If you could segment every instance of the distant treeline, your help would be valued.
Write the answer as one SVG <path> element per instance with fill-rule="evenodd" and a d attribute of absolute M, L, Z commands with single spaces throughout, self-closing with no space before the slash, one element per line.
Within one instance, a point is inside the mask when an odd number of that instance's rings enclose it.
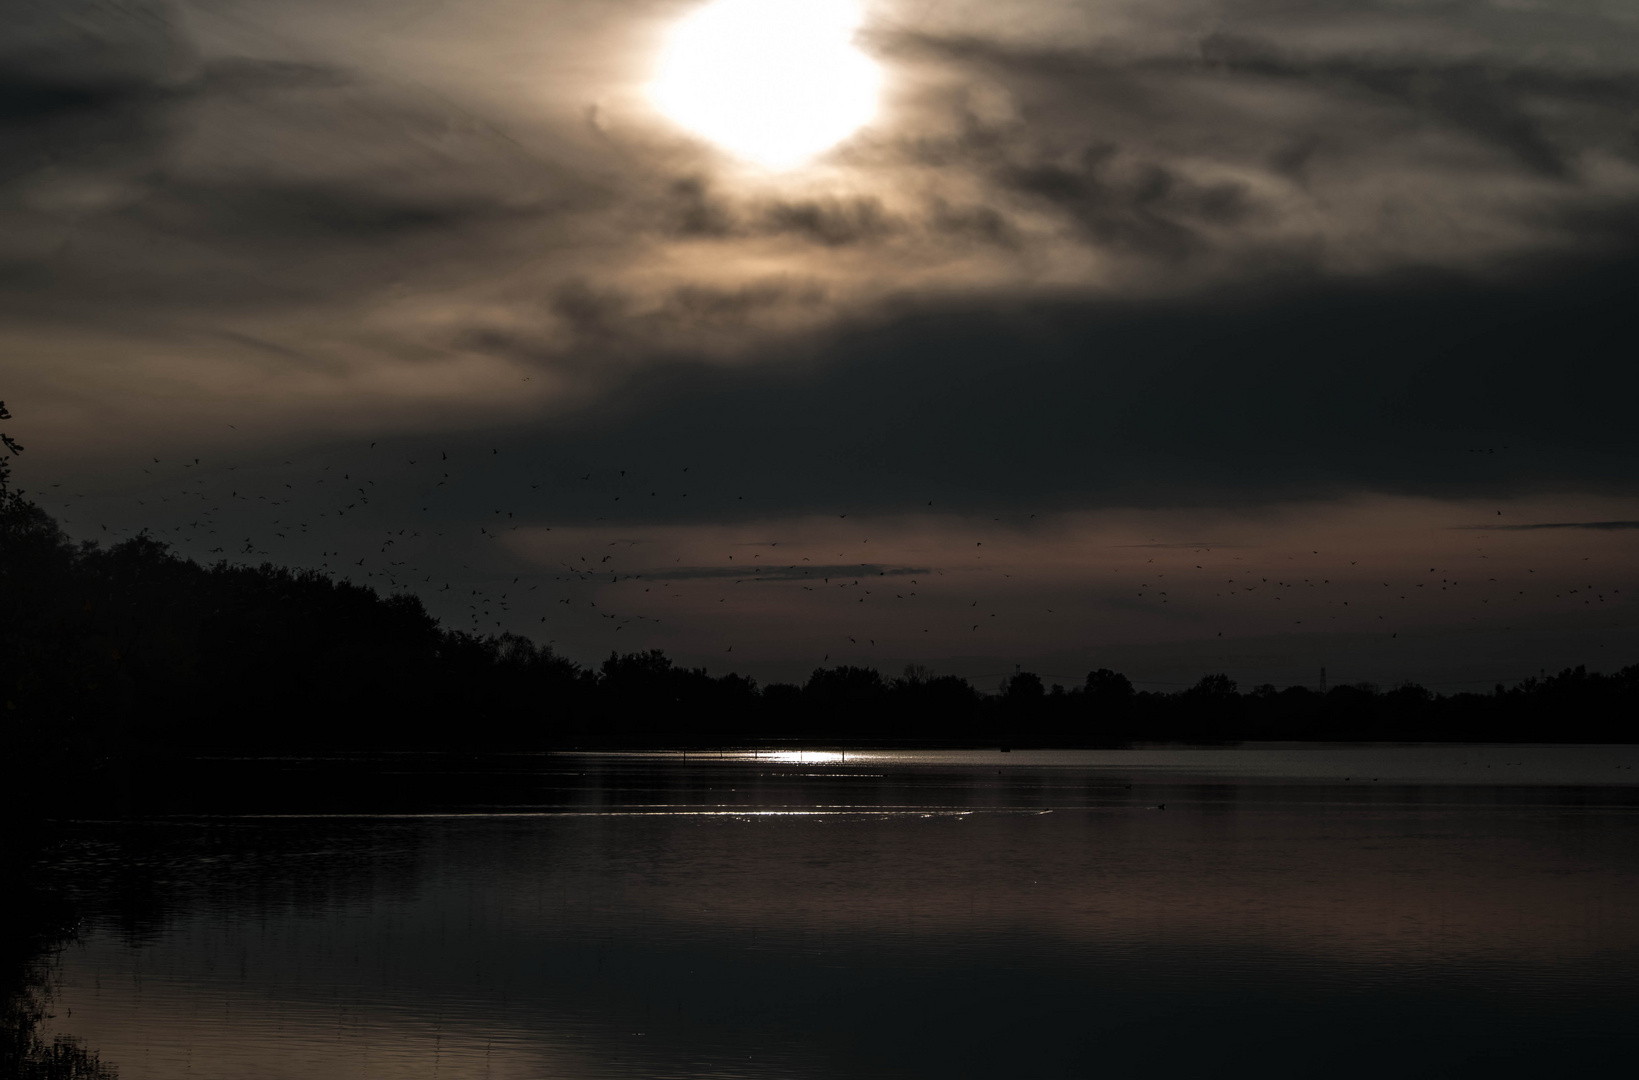
<path fill-rule="evenodd" d="M 1096 669 L 1078 686 L 1047 688 L 1035 674 L 1018 672 L 998 695 L 983 695 L 963 679 L 911 667 L 895 678 L 852 665 L 816 669 L 801 687 L 679 667 L 658 651 L 612 655 L 596 669 L 584 668 L 521 636 L 476 636 L 442 628 L 413 595 L 386 595 L 320 573 L 273 566 L 198 565 L 143 536 L 107 548 L 68 539 L 48 513 L 9 492 L 0 496 L 0 673 L 5 758 L 15 768 L 47 776 L 52 758 L 125 757 L 134 751 L 205 748 L 265 752 L 293 749 L 455 749 L 715 745 L 789 740 L 1027 746 L 1118 745 L 1134 741 L 1258 739 L 1632 741 L 1639 737 L 1639 664 L 1607 676 L 1576 669 L 1484 693 L 1439 696 L 1420 687 L 1240 688 L 1225 675 L 1209 675 L 1186 691 L 1140 693 L 1118 672 Z"/>

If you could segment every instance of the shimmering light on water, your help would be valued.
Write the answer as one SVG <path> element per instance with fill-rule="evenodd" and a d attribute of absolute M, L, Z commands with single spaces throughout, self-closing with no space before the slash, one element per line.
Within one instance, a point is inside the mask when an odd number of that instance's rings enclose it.
<path fill-rule="evenodd" d="M 749 753 L 753 760 L 765 760 L 780 763 L 811 764 L 840 763 L 847 760 L 847 752 L 835 751 L 795 750 L 776 750 L 772 751 L 753 751 Z M 734 755 L 743 761 L 749 754 L 744 750 Z"/>
<path fill-rule="evenodd" d="M 65 881 L 89 916 L 82 942 L 64 955 L 54 1023 L 102 1052 L 127 1080 L 396 1078 L 877 1077 L 1470 1076 L 1621 1075 L 1639 1041 L 1639 750 L 1632 748 L 1296 748 L 1072 753 L 864 753 L 830 756 L 579 755 L 514 759 L 461 775 L 490 799 L 505 774 L 514 800 L 364 812 L 180 817 L 144 825 L 86 825 Z"/>

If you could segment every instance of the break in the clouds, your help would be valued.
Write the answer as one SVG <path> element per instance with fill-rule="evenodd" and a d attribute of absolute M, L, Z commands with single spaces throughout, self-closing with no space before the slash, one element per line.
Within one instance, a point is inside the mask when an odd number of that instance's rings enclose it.
<path fill-rule="evenodd" d="M 1639 268 L 1639 20 L 1627 3 L 869 2 L 855 43 L 882 71 L 881 101 L 870 123 L 802 166 L 771 172 L 735 158 L 669 121 L 646 92 L 669 32 L 697 3 L 510 2 L 0 0 L 0 326 L 5 336 L 4 394 L 29 436 L 31 484 L 87 488 L 112 536 L 170 505 L 135 462 L 199 458 L 232 493 L 238 467 L 260 477 L 254 498 L 292 508 L 326 463 L 370 477 L 351 518 L 425 514 L 448 539 L 425 578 L 516 574 L 456 544 L 504 511 L 538 529 L 722 528 L 722 548 L 848 512 L 904 522 L 917 513 L 947 531 L 922 550 L 949 553 L 969 541 L 973 523 L 1125 510 L 1280 513 L 1361 498 L 1560 501 L 1560 522 L 1506 522 L 1509 530 L 1621 531 L 1639 478 L 1631 295 Z M 197 554 L 272 551 L 290 520 L 225 519 Z M 725 556 L 675 564 L 673 577 L 727 582 L 740 568 Z M 326 554 L 360 539 L 319 518 L 299 528 Z M 453 452 L 460 468 L 422 483 L 429 455 Z M 876 568 L 940 566 L 911 549 Z M 1193 536 L 1125 537 L 1124 543 L 1183 544 Z"/>

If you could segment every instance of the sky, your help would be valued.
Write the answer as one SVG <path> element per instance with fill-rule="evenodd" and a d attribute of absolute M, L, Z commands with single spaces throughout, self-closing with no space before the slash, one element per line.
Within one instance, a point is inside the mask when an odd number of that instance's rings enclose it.
<path fill-rule="evenodd" d="M 526 633 L 583 663 L 641 648 L 763 679 L 799 679 L 817 664 L 924 665 L 991 688 L 1019 664 L 1067 686 L 1105 665 L 1161 689 L 1221 670 L 1244 682 L 1416 681 L 1470 690 L 1581 662 L 1606 671 L 1639 660 L 1639 437 L 1633 295 L 1639 279 L 1639 13 L 1626 1 L 947 3 L 870 0 L 844 43 L 873 73 L 870 114 L 827 147 L 774 165 L 678 119 L 654 90 L 699 2 L 444 0 L 0 0 L 0 390 L 26 448 L 16 478 L 78 537 L 110 543 L 146 530 L 191 558 L 320 568 L 385 591 L 413 591 L 451 628 Z M 782 138 L 810 131 L 809 104 L 864 100 L 824 72 L 783 98 L 754 80 L 728 96 L 768 106 Z M 708 68 L 735 73 L 759 48 L 720 42 Z M 792 13 L 837 10 L 835 0 L 761 0 Z"/>

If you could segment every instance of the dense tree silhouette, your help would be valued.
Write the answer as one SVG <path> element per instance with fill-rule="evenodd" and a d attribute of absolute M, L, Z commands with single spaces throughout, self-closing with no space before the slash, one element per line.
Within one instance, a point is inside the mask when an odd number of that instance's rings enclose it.
<path fill-rule="evenodd" d="M 1013 704 L 1026 707 L 1038 704 L 1047 693 L 1040 676 L 1030 672 L 1021 671 L 1008 678 L 1003 691 L 1003 698 Z"/>
<path fill-rule="evenodd" d="M 967 680 L 951 675 L 940 676 L 919 665 L 908 665 L 900 677 L 888 684 L 886 699 L 890 719 L 889 730 L 897 732 L 900 738 L 913 738 L 931 742 L 978 743 L 994 737 L 981 710 L 981 696 Z"/>
<path fill-rule="evenodd" d="M 479 636 L 443 628 L 411 594 L 387 595 L 311 570 L 187 561 L 147 534 L 107 547 L 70 540 L 51 517 L 11 487 L 10 460 L 22 447 L 0 436 L 0 682 L 4 787 L 13 810 L 48 808 L 75 790 L 60 779 L 99 769 L 113 777 L 136 756 L 199 751 L 548 749 L 569 746 L 706 746 L 791 740 L 1033 746 L 1109 746 L 1148 740 L 1325 739 L 1631 741 L 1639 737 L 1639 664 L 1605 676 L 1579 667 L 1484 694 L 1436 695 L 1421 687 L 1257 687 L 1244 694 L 1226 674 L 1211 674 L 1179 693 L 1136 692 L 1128 678 L 1104 667 L 1089 672 L 1083 685 L 1047 691 L 1038 674 L 1017 671 L 996 696 L 984 696 L 965 680 L 913 666 L 891 680 L 868 666 L 816 667 L 802 687 L 679 667 L 659 650 L 611 655 L 593 671 L 519 635 Z"/>
<path fill-rule="evenodd" d="M 1435 695 L 1420 687 L 1255 688 L 1243 694 L 1229 677 L 1216 673 L 1177 693 L 1137 693 L 1122 675 L 1104 668 L 1090 672 L 1084 685 L 1048 693 L 1038 675 L 1019 671 L 991 698 L 962 680 L 913 667 L 891 681 L 870 667 L 816 668 L 801 688 L 679 667 L 659 651 L 612 655 L 590 671 L 519 635 L 481 637 L 442 628 L 412 595 L 386 595 L 318 573 L 274 566 L 198 565 L 145 535 L 106 548 L 70 542 L 47 515 L 23 499 L 8 496 L 0 516 L 0 686 L 4 692 L 6 749 L 12 762 L 88 761 L 131 751 L 194 748 L 270 751 L 305 747 L 441 749 L 645 744 L 694 745 L 775 739 L 936 741 L 953 744 L 1112 745 L 1134 740 L 1263 738 L 1629 740 L 1639 694 L 1639 666 L 1605 676 L 1578 668 L 1482 694 Z"/>

